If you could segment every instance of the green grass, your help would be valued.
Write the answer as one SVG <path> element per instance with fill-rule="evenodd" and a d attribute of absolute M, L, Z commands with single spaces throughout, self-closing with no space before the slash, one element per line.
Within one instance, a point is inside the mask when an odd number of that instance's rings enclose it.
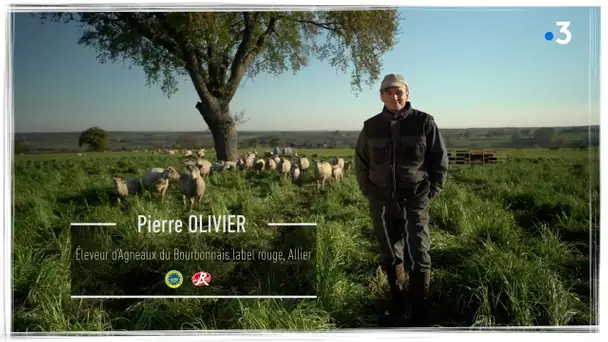
<path fill-rule="evenodd" d="M 77 155 L 23 155 L 15 158 L 13 254 L 14 331 L 33 331 L 199 329 L 283 329 L 316 330 L 379 326 L 381 311 L 379 305 L 389 295 L 386 280 L 378 267 L 378 247 L 371 229 L 366 200 L 360 195 L 354 175 L 349 173 L 343 182 L 318 192 L 310 174 L 302 184 L 280 181 L 270 176 L 247 175 L 237 172 L 214 174 L 207 182 L 207 194 L 200 214 L 244 213 L 251 228 L 270 222 L 318 222 L 317 235 L 316 299 L 286 300 L 165 299 L 141 300 L 74 300 L 70 299 L 70 222 L 116 222 L 125 229 L 135 227 L 138 213 L 174 219 L 188 216 L 173 182 L 166 205 L 142 195 L 132 199 L 129 205 L 117 209 L 108 193 L 112 175 L 139 176 L 149 167 L 174 165 L 181 169 L 183 157 L 129 152 Z M 590 240 L 590 226 L 597 236 L 598 224 L 589 225 L 589 199 L 592 195 L 595 214 L 599 208 L 599 160 L 596 152 L 522 150 L 511 161 L 496 165 L 451 167 L 445 191 L 432 203 L 431 216 L 433 273 L 431 287 L 431 313 L 435 324 L 446 326 L 565 325 L 596 323 L 592 308 L 589 247 L 599 248 L 599 240 Z M 212 236 L 206 243 L 264 246 L 271 235 L 261 238 L 252 234 L 227 241 Z M 341 155 L 352 159 L 352 150 L 298 150 L 301 155 Z M 125 237 L 139 248 L 173 243 L 152 238 Z"/>

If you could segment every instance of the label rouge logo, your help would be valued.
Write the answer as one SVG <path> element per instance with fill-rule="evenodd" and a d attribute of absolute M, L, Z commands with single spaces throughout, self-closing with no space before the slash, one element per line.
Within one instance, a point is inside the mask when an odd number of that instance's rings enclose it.
<path fill-rule="evenodd" d="M 208 272 L 201 271 L 196 273 L 192 276 L 192 283 L 196 286 L 198 287 L 203 286 L 209 286 L 211 281 L 211 276 Z"/>

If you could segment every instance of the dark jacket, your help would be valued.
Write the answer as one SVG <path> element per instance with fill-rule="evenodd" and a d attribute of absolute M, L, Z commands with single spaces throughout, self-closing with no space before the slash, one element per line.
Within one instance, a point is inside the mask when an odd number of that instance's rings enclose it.
<path fill-rule="evenodd" d="M 381 113 L 374 116 L 364 122 L 364 126 L 357 141 L 355 159 L 356 173 L 360 188 L 364 195 L 383 202 L 394 201 L 401 202 L 414 195 L 421 184 L 428 185 L 430 192 L 429 197 L 434 198 L 443 188 L 448 168 L 448 162 L 447 150 L 433 116 L 412 108 L 411 103 L 407 102 L 406 106 L 397 118 L 385 108 Z"/>

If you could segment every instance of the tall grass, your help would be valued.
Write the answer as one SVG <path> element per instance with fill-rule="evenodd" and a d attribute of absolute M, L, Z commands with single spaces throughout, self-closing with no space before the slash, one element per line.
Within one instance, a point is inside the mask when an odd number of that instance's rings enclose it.
<path fill-rule="evenodd" d="M 288 300 L 184 299 L 116 300 L 70 299 L 70 222 L 116 222 L 118 227 L 134 227 L 137 214 L 182 218 L 187 217 L 174 182 L 165 205 L 146 195 L 134 197 L 129 205 L 119 208 L 110 200 L 111 175 L 141 176 L 148 167 L 183 166 L 181 157 L 152 155 L 115 155 L 111 153 L 94 157 L 50 158 L 17 158 L 14 169 L 13 289 L 14 293 L 14 331 L 205 329 L 270 329 L 321 330 L 352 327 L 374 327 L 380 324 L 381 306 L 388 297 L 388 284 L 378 267 L 379 251 L 371 227 L 366 200 L 360 194 L 353 174 L 348 174 L 343 182 L 318 191 L 310 173 L 302 184 L 281 181 L 272 176 L 233 172 L 214 174 L 207 182 L 207 192 L 201 214 L 239 213 L 246 216 L 248 226 L 263 226 L 268 222 L 317 222 L 316 241 L 316 299 Z M 589 247 L 598 248 L 600 242 L 589 238 L 599 227 L 590 223 L 590 198 L 599 199 L 599 168 L 595 157 L 590 161 L 586 152 L 561 158 L 558 151 L 553 158 L 536 158 L 531 154 L 516 161 L 497 165 L 451 167 L 445 191 L 431 204 L 432 251 L 431 316 L 435 324 L 446 326 L 563 325 L 596 323 L 592 308 Z M 261 233 L 242 240 L 225 240 L 210 236 L 209 244 L 268 246 L 269 236 Z M 150 236 L 128 235 L 125 228 L 125 238 L 134 246 L 172 245 L 173 240 L 156 241 Z M 592 205 L 594 214 L 600 212 L 596 200 Z M 331 151 L 306 151 L 327 156 Z"/>

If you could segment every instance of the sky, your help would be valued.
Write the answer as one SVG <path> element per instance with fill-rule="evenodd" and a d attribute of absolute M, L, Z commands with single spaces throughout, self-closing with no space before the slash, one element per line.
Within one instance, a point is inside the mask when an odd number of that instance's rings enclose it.
<path fill-rule="evenodd" d="M 599 123 L 599 8 L 546 8 L 476 9 L 406 8 L 401 10 L 403 17 L 398 45 L 383 56 L 381 76 L 388 73 L 402 73 L 410 85 L 410 100 L 413 107 L 432 115 L 440 128 L 578 126 Z M 74 24 L 44 23 L 26 13 L 14 14 L 13 59 L 14 121 L 16 132 L 72 132 L 98 126 L 110 131 L 206 131 L 207 126 L 194 106 L 198 100 L 191 82 L 184 78 L 177 93 L 169 98 L 162 93 L 159 86 L 147 87 L 141 68 L 120 62 L 100 64 L 95 49 L 77 45 L 81 29 Z M 246 77 L 230 105 L 233 112 L 244 111 L 248 120 L 239 130 L 275 130 L 288 131 L 311 130 L 359 130 L 365 120 L 383 110 L 378 91 L 380 80 L 356 96 L 350 85 L 350 74 L 337 72 L 328 63 L 314 60 L 296 74 L 288 72 L 276 77 L 261 74 L 252 79 Z M 570 21 L 571 41 L 565 45 L 556 44 L 555 39 L 563 37 L 555 21 Z M 554 33 L 553 41 L 545 40 L 545 32 Z"/>

